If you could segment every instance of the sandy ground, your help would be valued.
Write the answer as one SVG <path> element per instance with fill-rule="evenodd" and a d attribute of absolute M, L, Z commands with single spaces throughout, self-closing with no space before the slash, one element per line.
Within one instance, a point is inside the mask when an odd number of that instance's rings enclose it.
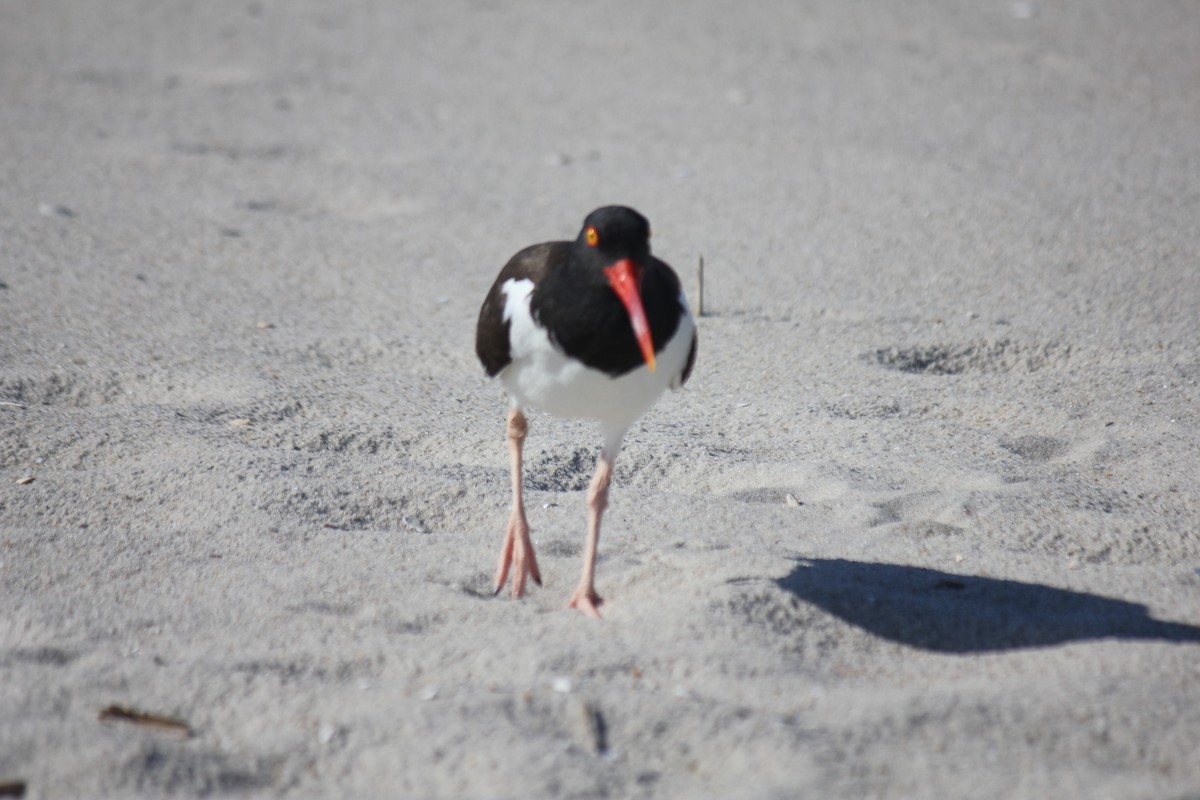
<path fill-rule="evenodd" d="M 4 0 L 0 9 L 0 783 L 28 797 L 921 797 L 1200 798 L 1200 12 L 1192 2 L 611 2 L 182 2 Z M 477 308 L 500 265 L 523 244 L 573 236 L 586 211 L 609 202 L 632 204 L 653 220 L 655 253 L 677 267 L 695 305 L 697 260 L 707 263 L 700 355 L 691 383 L 662 400 L 631 433 L 619 462 L 597 577 L 607 619 L 598 624 L 561 609 L 581 566 L 584 492 L 600 441 L 592 426 L 533 414 L 527 456 L 530 514 L 546 584 L 520 602 L 488 594 L 509 504 L 501 388 L 485 379 L 471 348 Z M 112 706 L 178 719 L 189 731 L 100 717 Z"/>

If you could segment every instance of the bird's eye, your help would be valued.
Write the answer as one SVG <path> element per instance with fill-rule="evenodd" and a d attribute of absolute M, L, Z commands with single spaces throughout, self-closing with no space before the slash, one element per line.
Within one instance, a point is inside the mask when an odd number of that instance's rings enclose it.
<path fill-rule="evenodd" d="M 588 226 L 585 231 L 585 240 L 588 246 L 594 247 L 598 245 L 599 241 L 599 236 L 597 231 L 593 226 Z"/>

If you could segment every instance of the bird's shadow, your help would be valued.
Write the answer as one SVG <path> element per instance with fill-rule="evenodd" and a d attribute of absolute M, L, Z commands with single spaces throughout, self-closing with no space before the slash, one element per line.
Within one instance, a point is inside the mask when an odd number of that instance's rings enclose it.
<path fill-rule="evenodd" d="M 832 559 L 804 559 L 789 575 L 777 580 L 778 585 L 795 596 L 877 636 L 917 648 L 944 653 L 976 653 L 1048 646 L 1087 640 L 1111 638 L 1188 643 L 1200 643 L 1200 626 L 1153 619 L 1144 605 L 1045 585 L 947 572 L 901 565 Z"/>

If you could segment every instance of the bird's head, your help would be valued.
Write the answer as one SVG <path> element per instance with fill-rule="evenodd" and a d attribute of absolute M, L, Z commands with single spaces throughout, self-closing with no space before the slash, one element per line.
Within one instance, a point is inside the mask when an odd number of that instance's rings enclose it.
<path fill-rule="evenodd" d="M 651 261 L 650 248 L 650 226 L 648 220 L 635 210 L 622 206 L 607 206 L 595 210 L 587 216 L 574 246 L 575 256 L 579 263 L 600 271 L 625 307 L 634 333 L 648 368 L 652 373 L 656 367 L 653 341 L 641 297 L 642 274 Z"/>

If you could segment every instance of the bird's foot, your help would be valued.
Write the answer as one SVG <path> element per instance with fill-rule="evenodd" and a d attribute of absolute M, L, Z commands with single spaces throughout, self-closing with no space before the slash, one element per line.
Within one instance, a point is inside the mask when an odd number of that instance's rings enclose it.
<path fill-rule="evenodd" d="M 598 607 L 604 602 L 589 584 L 581 584 L 576 590 L 568 602 L 567 607 L 576 609 L 592 619 L 602 619 Z"/>
<path fill-rule="evenodd" d="M 499 594 L 504 585 L 511 570 L 512 576 L 512 594 L 515 599 L 523 596 L 527 579 L 531 579 L 536 585 L 541 586 L 540 574 L 532 542 L 529 533 L 529 527 L 522 511 L 514 511 L 509 521 L 495 579 L 494 594 Z"/>

